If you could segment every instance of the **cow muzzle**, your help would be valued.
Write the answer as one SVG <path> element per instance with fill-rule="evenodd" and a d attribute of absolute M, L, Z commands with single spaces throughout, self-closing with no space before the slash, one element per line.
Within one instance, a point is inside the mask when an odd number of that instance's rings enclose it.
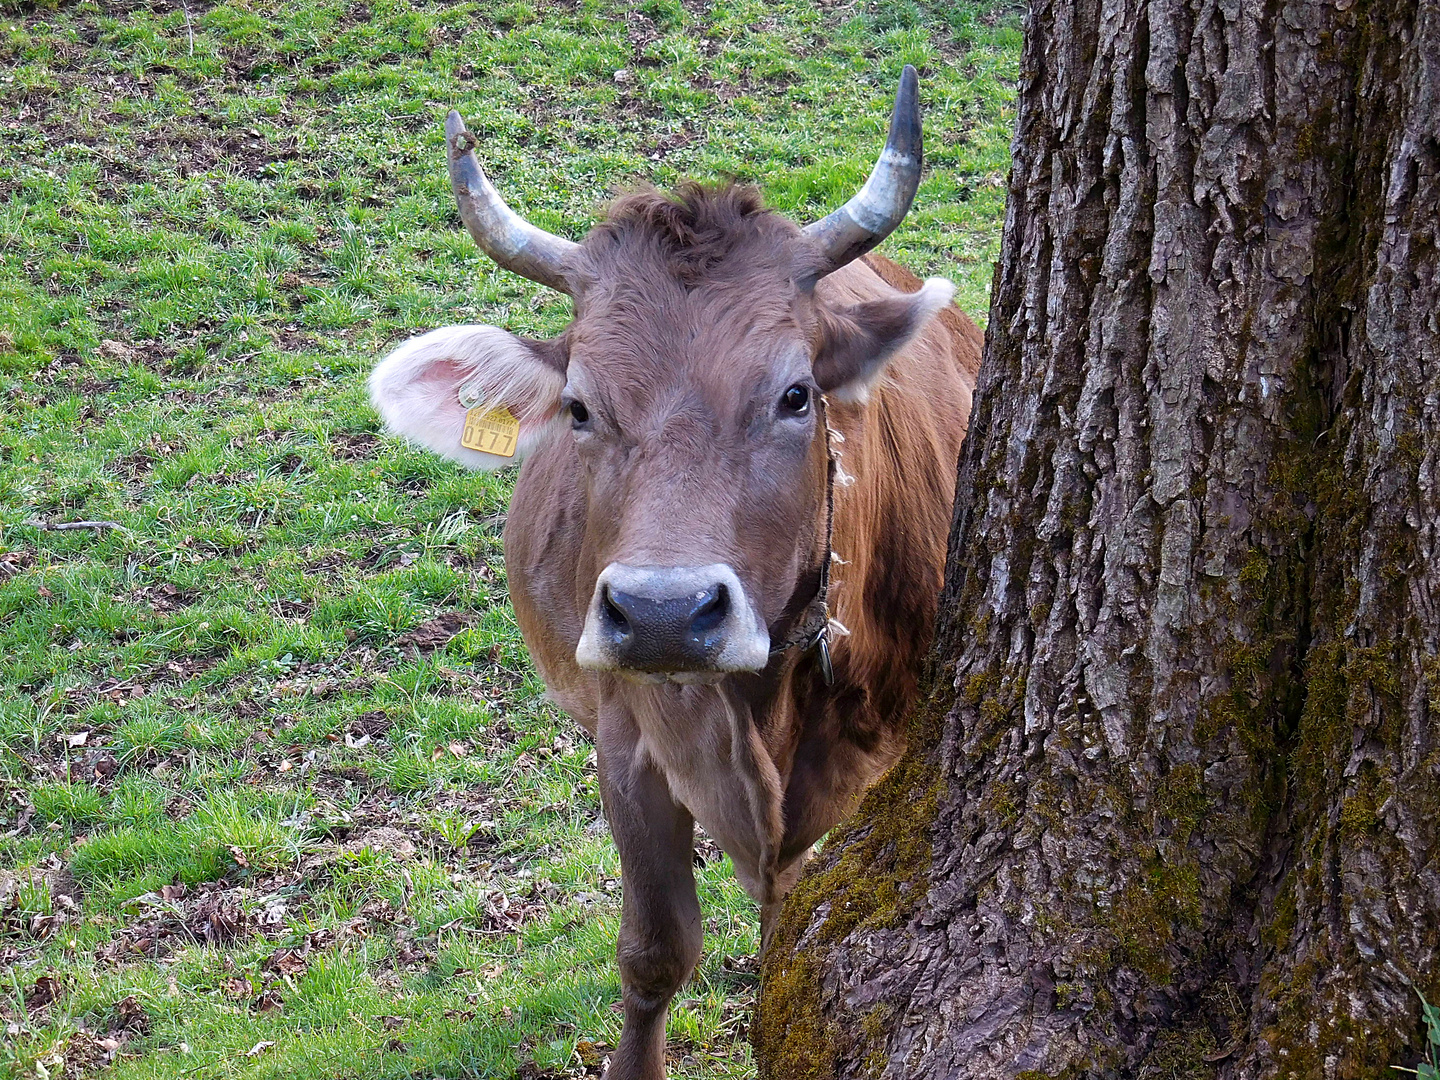
<path fill-rule="evenodd" d="M 577 664 L 586 669 L 657 676 L 682 682 L 705 681 L 733 672 L 763 670 L 769 659 L 769 633 L 757 617 L 735 572 L 725 563 L 694 567 L 630 566 L 613 562 L 599 575 L 576 653 Z"/>

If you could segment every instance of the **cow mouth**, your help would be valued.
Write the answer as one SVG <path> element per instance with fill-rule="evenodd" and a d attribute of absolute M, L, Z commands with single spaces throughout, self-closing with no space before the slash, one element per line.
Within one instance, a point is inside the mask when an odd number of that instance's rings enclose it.
<path fill-rule="evenodd" d="M 620 668 L 609 670 L 630 682 L 645 686 L 664 686 L 668 685 L 689 686 L 710 686 L 718 684 L 734 672 L 720 671 L 678 672 L 649 672 Z"/>
<path fill-rule="evenodd" d="M 732 567 L 725 564 L 681 567 L 640 566 L 612 563 L 599 574 L 576 653 L 577 664 L 588 670 L 613 672 L 647 683 L 671 682 L 690 685 L 716 682 L 731 673 L 762 671 L 769 661 L 769 636 Z"/>

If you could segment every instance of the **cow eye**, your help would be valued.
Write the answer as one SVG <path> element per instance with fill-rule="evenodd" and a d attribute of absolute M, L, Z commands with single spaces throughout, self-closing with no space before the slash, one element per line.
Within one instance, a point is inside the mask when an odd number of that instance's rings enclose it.
<path fill-rule="evenodd" d="M 575 425 L 582 425 L 588 421 L 589 417 L 588 409 L 579 401 L 572 401 L 569 405 L 569 411 Z"/>
<path fill-rule="evenodd" d="M 788 388 L 782 396 L 782 404 L 784 408 L 797 415 L 803 415 L 808 411 L 810 399 L 810 390 L 804 385 L 796 384 Z"/>

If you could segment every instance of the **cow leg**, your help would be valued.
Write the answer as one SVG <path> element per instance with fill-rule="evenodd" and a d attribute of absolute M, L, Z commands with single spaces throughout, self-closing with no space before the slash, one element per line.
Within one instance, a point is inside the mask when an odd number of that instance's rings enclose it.
<path fill-rule="evenodd" d="M 813 846 L 806 849 L 777 875 L 774 888 L 775 899 L 760 905 L 761 943 L 759 956 L 763 957 L 767 951 L 781 914 L 785 895 L 794 887 L 805 864 L 814 852 Z"/>
<path fill-rule="evenodd" d="M 607 1074 L 608 1080 L 664 1080 L 665 1022 L 670 1001 L 692 973 L 701 953 L 702 927 L 693 874 L 693 820 L 689 812 L 672 800 L 666 780 L 637 748 L 638 732 L 628 717 L 608 717 L 602 711 L 597 741 L 602 800 L 620 857 L 622 873 L 622 917 L 617 950 L 622 986 L 624 1021 L 620 1042 Z"/>
<path fill-rule="evenodd" d="M 761 943 L 759 955 L 762 959 L 767 952 L 783 906 L 783 898 L 768 903 L 760 904 Z"/>

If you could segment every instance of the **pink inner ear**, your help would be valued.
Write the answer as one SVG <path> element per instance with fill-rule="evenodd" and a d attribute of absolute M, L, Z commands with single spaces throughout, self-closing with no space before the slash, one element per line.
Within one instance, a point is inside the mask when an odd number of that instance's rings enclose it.
<path fill-rule="evenodd" d="M 465 378 L 472 374 L 459 363 L 449 360 L 435 360 L 414 373 L 407 391 L 417 399 L 422 399 L 431 415 L 433 423 L 438 427 L 463 424 L 465 410 L 459 400 L 459 390 Z"/>
<path fill-rule="evenodd" d="M 468 410 L 461 401 L 461 389 L 477 375 L 473 366 L 454 360 L 433 360 L 419 371 L 412 383 L 413 391 L 431 398 L 440 423 L 451 422 L 461 426 Z M 520 377 L 506 380 L 501 375 L 493 382 L 510 384 L 513 388 L 497 405 L 504 405 L 519 422 L 521 438 L 535 432 L 554 419 L 554 410 L 546 407 L 546 402 L 533 396 L 534 382 Z M 481 383 L 482 409 L 493 409 L 497 403 L 484 403 L 484 396 L 490 388 L 487 383 Z"/>
<path fill-rule="evenodd" d="M 520 422 L 520 456 L 531 450 L 558 409 L 564 374 L 545 362 L 529 344 L 498 328 L 486 326 L 453 326 L 433 331 L 401 345 L 378 365 L 370 380 L 371 398 L 390 430 L 449 458 L 474 467 L 491 468 L 499 463 L 460 445 L 467 410 L 459 398 L 463 387 L 478 395 L 477 407 L 489 409 L 503 403 Z"/>
<path fill-rule="evenodd" d="M 474 373 L 463 370 L 460 364 L 450 360 L 437 360 L 425 366 L 415 373 L 411 382 L 411 388 L 416 392 L 429 396 L 433 395 L 438 403 L 444 398 L 453 399 L 457 408 L 459 407 L 459 390 L 466 377 Z"/>
<path fill-rule="evenodd" d="M 416 373 L 414 381 L 425 383 L 440 383 L 452 388 L 458 396 L 459 387 L 467 377 L 473 374 L 472 370 L 465 368 L 456 361 L 448 359 L 437 359 L 424 366 Z"/>

